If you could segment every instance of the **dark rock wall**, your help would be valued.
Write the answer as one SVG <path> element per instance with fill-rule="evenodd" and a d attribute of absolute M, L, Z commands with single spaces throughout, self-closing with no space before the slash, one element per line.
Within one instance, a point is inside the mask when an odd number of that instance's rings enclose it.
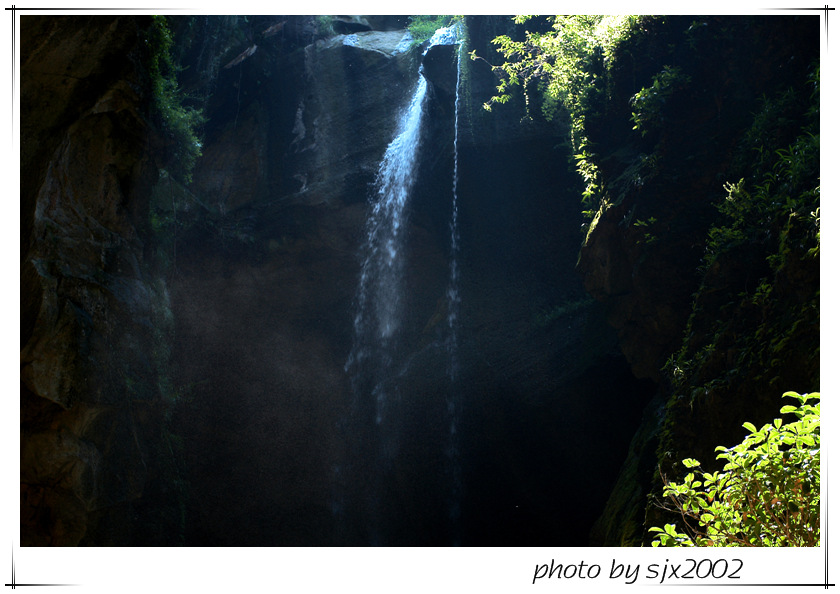
<path fill-rule="evenodd" d="M 148 517 L 140 500 L 174 491 L 177 476 L 168 455 L 163 416 L 166 378 L 168 298 L 165 286 L 149 270 L 144 259 L 146 196 L 158 176 L 149 148 L 154 136 L 147 125 L 148 93 L 142 82 L 142 35 L 145 19 L 105 17 L 79 19 L 26 16 L 21 17 L 22 68 L 21 73 L 21 278 L 21 542 L 25 545 L 101 545 L 171 541 L 179 509 L 162 504 Z"/>
<path fill-rule="evenodd" d="M 636 380 L 618 350 L 615 334 L 605 321 L 602 309 L 586 296 L 579 278 L 573 272 L 580 234 L 577 201 L 557 197 L 578 188 L 574 175 L 556 166 L 566 158 L 556 147 L 560 139 L 548 137 L 463 150 L 462 282 L 463 464 L 467 489 L 463 506 L 464 545 L 579 546 L 601 508 L 641 410 L 653 390 L 652 384 Z M 610 437 L 597 444 L 590 440 L 593 429 Z M 580 489 L 564 487 L 572 476 Z"/>
<path fill-rule="evenodd" d="M 219 545 L 292 545 L 331 544 L 335 536 L 331 502 L 335 495 L 334 467 L 342 460 L 344 443 L 336 428 L 350 413 L 350 385 L 343 368 L 352 342 L 352 305 L 358 280 L 359 260 L 368 190 L 395 127 L 399 108 L 416 78 L 416 63 L 395 49 L 405 32 L 364 31 L 302 45 L 278 36 L 259 44 L 257 51 L 232 68 L 221 70 L 210 105 L 206 153 L 196 170 L 192 190 L 206 209 L 208 224 L 198 224 L 177 237 L 178 261 L 171 283 L 176 326 L 174 349 L 176 381 L 188 394 L 176 420 L 185 438 L 185 452 L 192 492 L 203 494 L 190 498 L 188 543 Z M 423 229 L 414 229 L 420 249 L 409 266 L 424 275 L 440 256 L 424 240 Z M 424 304 L 428 287 L 417 285 L 413 300 Z"/>

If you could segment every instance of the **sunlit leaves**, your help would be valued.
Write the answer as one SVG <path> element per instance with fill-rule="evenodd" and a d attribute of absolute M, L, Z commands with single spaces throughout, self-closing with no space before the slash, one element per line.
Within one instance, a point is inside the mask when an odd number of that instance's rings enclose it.
<path fill-rule="evenodd" d="M 487 104 L 488 109 L 493 103 L 506 103 L 513 87 L 521 87 L 529 105 L 529 84 L 538 80 L 544 93 L 550 99 L 546 117 L 553 117 L 556 103 L 562 104 L 574 119 L 583 117 L 584 97 L 593 89 L 597 68 L 592 68 L 593 60 L 599 60 L 607 67 L 612 64 L 615 48 L 621 39 L 629 34 L 637 20 L 636 16 L 617 16 L 583 15 L 536 17 L 532 15 L 521 15 L 514 18 L 516 24 L 526 24 L 533 19 L 546 18 L 552 29 L 545 33 L 526 32 L 524 40 L 518 41 L 505 34 L 497 37 L 492 41 L 506 62 L 495 68 L 501 79 L 496 94 Z"/>
<path fill-rule="evenodd" d="M 593 220 L 597 219 L 597 207 L 604 193 L 603 185 L 586 132 L 585 117 L 599 109 L 592 106 L 602 103 L 607 93 L 609 72 L 615 60 L 616 47 L 636 29 L 641 18 L 636 16 L 572 15 L 546 16 L 520 15 L 513 18 L 515 24 L 527 26 L 532 23 L 538 29 L 551 28 L 545 33 L 526 31 L 523 38 L 515 39 L 507 35 L 498 36 L 492 42 L 505 61 L 493 69 L 499 80 L 495 95 L 483 105 L 486 110 L 509 102 L 516 92 L 521 92 L 525 104 L 526 118 L 532 118 L 532 93 L 537 89 L 541 101 L 540 105 L 543 117 L 551 121 L 561 113 L 569 119 L 570 141 L 574 152 L 577 169 L 587 185 L 582 197 L 584 218 Z M 470 52 L 473 59 L 480 59 L 474 52 Z"/>
<path fill-rule="evenodd" d="M 719 445 L 717 458 L 725 462 L 722 472 L 702 473 L 703 482 L 696 478 L 701 465 L 694 459 L 682 460 L 685 467 L 692 470 L 679 482 L 668 482 L 662 493 L 671 500 L 671 505 L 685 520 L 685 532 L 677 532 L 674 524 L 651 528 L 656 535 L 652 546 L 820 546 L 820 393 L 802 394 L 788 392 L 783 396 L 796 399 L 799 405 L 785 405 L 780 413 L 795 416 L 796 420 L 786 423 L 779 417 L 759 428 L 747 421 L 743 426 L 749 433 L 740 444 L 727 448 Z"/>

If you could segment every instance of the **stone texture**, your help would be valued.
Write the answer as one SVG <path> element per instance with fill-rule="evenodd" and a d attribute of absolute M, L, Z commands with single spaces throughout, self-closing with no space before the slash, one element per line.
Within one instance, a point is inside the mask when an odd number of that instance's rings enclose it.
<path fill-rule="evenodd" d="M 291 52 L 277 36 L 264 41 L 257 52 L 233 68 L 222 70 L 208 109 L 209 118 L 204 156 L 196 167 L 194 188 L 215 212 L 226 214 L 246 205 L 278 201 L 317 205 L 365 200 L 366 189 L 375 177 L 379 159 L 396 126 L 397 112 L 417 70 L 410 55 L 405 54 L 404 30 L 362 32 L 323 39 Z"/>
<path fill-rule="evenodd" d="M 147 151 L 151 134 L 143 114 L 148 97 L 143 93 L 137 68 L 143 19 L 106 17 L 80 19 L 24 16 L 22 20 L 22 215 L 22 242 L 21 457 L 21 542 L 25 545 L 123 544 L 136 527 L 130 506 L 147 491 L 157 466 L 150 458 L 160 439 L 161 399 L 154 352 L 159 346 L 156 324 L 166 307 L 165 296 L 143 262 L 144 245 L 138 232 L 139 214 L 144 212 L 144 195 L 158 175 Z"/>
<path fill-rule="evenodd" d="M 457 79 L 457 59 L 458 45 L 436 45 L 429 48 L 424 55 L 422 61 L 422 75 L 427 78 L 437 91 L 447 94 L 454 102 Z"/>

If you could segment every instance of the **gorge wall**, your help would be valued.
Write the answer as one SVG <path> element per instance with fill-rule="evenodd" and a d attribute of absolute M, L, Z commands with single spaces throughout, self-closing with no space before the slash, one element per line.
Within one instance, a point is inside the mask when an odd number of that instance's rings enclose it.
<path fill-rule="evenodd" d="M 188 182 L 172 171 L 173 140 L 149 112 L 154 99 L 148 76 L 150 18 L 140 17 L 22 17 L 21 473 L 22 545 L 421 545 L 572 546 L 639 542 L 661 444 L 689 450 L 727 435 L 703 429 L 721 416 L 721 401 L 712 399 L 687 417 L 667 417 L 661 406 L 676 391 L 660 370 L 681 345 L 699 282 L 695 273 L 727 170 L 759 93 L 793 84 L 813 58 L 811 24 L 771 21 L 746 36 L 744 23 L 732 25 L 725 44 L 716 31 L 695 54 L 677 43 L 689 23 L 669 20 L 617 68 L 615 98 L 592 133 L 603 149 L 605 178 L 621 189 L 642 154 L 658 154 L 658 174 L 609 203 L 581 246 L 580 180 L 569 165 L 568 130 L 553 122 L 523 120 L 522 104 L 489 114 L 481 108 L 498 83 L 486 62 L 464 60 L 461 87 L 456 87 L 455 48 L 440 48 L 423 65 L 429 87 L 416 184 L 408 206 L 402 348 L 406 361 L 398 381 L 395 412 L 386 428 L 362 421 L 346 365 L 353 341 L 353 318 L 368 203 L 379 165 L 420 69 L 422 48 L 407 43 L 405 17 L 174 17 L 169 19 L 182 87 L 205 112 L 202 152 Z M 672 43 L 694 81 L 691 100 L 672 112 L 661 136 L 636 139 L 628 121 L 626 98 L 659 69 Z M 456 88 L 459 94 L 459 259 L 458 378 L 452 385 L 444 343 L 450 240 Z M 491 38 L 515 30 L 507 17 L 466 17 L 464 44 L 492 57 Z M 451 420 L 445 397 L 455 391 L 458 399 L 458 485 L 444 469 L 453 463 L 445 449 Z M 818 383 L 818 363 L 806 356 L 799 376 L 785 366 L 778 385 Z M 756 379 L 727 410 L 740 424 L 765 382 Z M 809 349 L 819 329 L 811 319 L 791 341 Z M 742 283 L 739 269 L 717 270 L 717 287 Z M 632 220 L 659 220 L 652 243 Z M 809 263 L 796 278 L 810 287 L 819 274 Z M 384 442 L 390 457 L 384 464 L 373 455 Z M 768 393 L 760 409 L 772 414 L 775 402 Z"/>
<path fill-rule="evenodd" d="M 168 296 L 166 284 L 149 268 L 146 256 L 148 196 L 159 175 L 152 156 L 159 139 L 147 123 L 148 86 L 142 75 L 144 19 L 100 17 L 87 19 L 23 17 L 21 21 L 22 56 L 21 85 L 21 544 L 25 545 L 102 545 L 168 541 L 168 526 L 177 520 L 178 506 L 167 506 L 178 483 L 176 463 L 170 452 L 164 417 L 168 371 Z M 148 500 L 164 503 L 149 513 Z"/>

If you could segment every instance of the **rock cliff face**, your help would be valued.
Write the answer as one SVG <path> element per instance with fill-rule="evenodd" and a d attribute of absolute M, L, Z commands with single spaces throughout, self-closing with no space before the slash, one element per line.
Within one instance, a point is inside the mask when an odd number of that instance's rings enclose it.
<path fill-rule="evenodd" d="M 591 132 L 604 154 L 601 164 L 608 188 L 608 201 L 582 247 L 579 268 L 589 293 L 607 304 L 610 318 L 620 333 L 622 348 L 637 375 L 659 379 L 659 372 L 667 357 L 679 347 L 697 280 L 695 271 L 702 259 L 707 232 L 718 212 L 713 206 L 734 169 L 732 164 L 744 131 L 750 126 L 759 97 L 796 82 L 796 75 L 807 71 L 814 56 L 816 39 L 812 21 L 777 19 L 710 19 L 697 25 L 690 17 L 670 20 L 666 26 L 656 28 L 625 63 L 616 68 L 613 95 L 616 99 Z M 659 130 L 646 137 L 632 130 L 628 101 L 665 63 L 679 68 L 689 78 L 674 100 L 666 103 Z M 696 31 L 690 52 L 687 47 L 692 25 Z M 677 47 L 670 55 L 662 51 L 668 43 Z M 649 217 L 656 219 L 652 227 L 645 224 Z"/>
<path fill-rule="evenodd" d="M 365 185 L 375 176 L 377 165 L 394 125 L 396 113 L 416 77 L 416 65 L 409 56 L 405 30 L 391 31 L 369 31 L 331 37 L 291 50 L 289 40 L 274 36 L 257 45 L 253 54 L 221 70 L 207 111 L 210 118 L 206 133 L 206 149 L 197 169 L 195 193 L 213 198 L 210 204 L 224 214 L 243 206 L 262 202 L 336 205 L 343 202 L 365 200 Z"/>
<path fill-rule="evenodd" d="M 147 517 L 138 501 L 175 478 L 164 471 L 163 374 L 168 293 L 144 263 L 144 197 L 158 177 L 148 145 L 153 138 L 146 122 L 148 95 L 141 81 L 143 19 L 102 17 L 84 19 L 23 16 L 21 20 L 22 65 L 21 232 L 21 521 L 23 545 L 101 545 L 153 541 L 160 538 L 167 510 L 160 508 L 155 519 Z"/>

